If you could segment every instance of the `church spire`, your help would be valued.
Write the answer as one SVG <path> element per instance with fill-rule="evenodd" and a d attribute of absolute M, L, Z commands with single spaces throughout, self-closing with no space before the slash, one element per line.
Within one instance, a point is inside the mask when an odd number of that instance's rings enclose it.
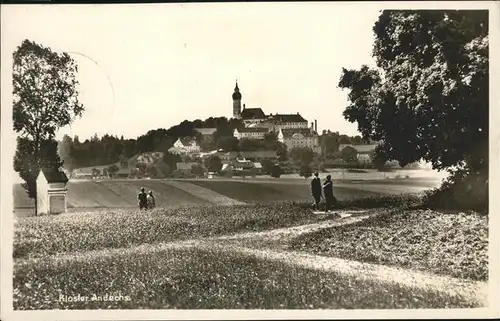
<path fill-rule="evenodd" d="M 233 105 L 233 117 L 236 118 L 240 118 L 241 114 L 241 100 L 242 96 L 239 90 L 238 84 L 236 80 L 236 83 L 233 94 L 232 93 Z"/>

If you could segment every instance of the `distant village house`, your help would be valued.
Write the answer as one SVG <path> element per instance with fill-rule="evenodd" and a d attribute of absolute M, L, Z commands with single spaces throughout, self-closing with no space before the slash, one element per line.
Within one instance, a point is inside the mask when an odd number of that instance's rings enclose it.
<path fill-rule="evenodd" d="M 377 145 L 375 144 L 354 145 L 350 144 L 340 144 L 339 148 L 339 152 L 341 151 L 348 146 L 354 148 L 357 152 L 357 158 L 359 162 L 364 163 L 368 163 L 372 161 L 372 153 L 374 152 Z"/>
<path fill-rule="evenodd" d="M 201 148 L 194 138 L 188 137 L 184 137 L 182 138 L 178 138 L 177 140 L 169 150 L 169 152 L 176 154 L 188 154 L 199 153 L 201 152 Z"/>

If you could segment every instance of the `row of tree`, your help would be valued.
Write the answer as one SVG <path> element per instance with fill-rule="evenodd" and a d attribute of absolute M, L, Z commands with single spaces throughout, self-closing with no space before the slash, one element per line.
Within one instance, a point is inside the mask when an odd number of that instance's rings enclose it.
<path fill-rule="evenodd" d="M 82 142 L 78 136 L 71 137 L 66 134 L 59 143 L 59 154 L 64 163 L 64 167 L 69 170 L 76 168 L 104 165 L 118 162 L 123 159 L 127 159 L 140 153 L 156 151 L 167 152 L 179 137 L 194 137 L 201 147 L 202 151 L 208 151 L 216 149 L 222 149 L 226 151 L 242 151 L 275 150 L 282 160 L 287 158 L 287 149 L 285 145 L 277 141 L 277 134 L 272 132 L 266 134 L 264 140 L 244 139 L 239 140 L 233 136 L 234 129 L 243 126 L 240 120 L 222 117 L 216 118 L 211 117 L 205 120 L 185 121 L 168 129 L 158 129 L 150 131 L 136 139 L 126 139 L 106 134 L 100 138 L 96 135 Z M 320 137 L 323 151 L 330 157 L 335 157 L 338 152 L 339 144 L 359 144 L 366 143 L 358 136 L 352 137 L 326 131 Z M 208 128 L 213 125 L 216 130 L 211 139 L 203 139 L 194 128 Z"/>

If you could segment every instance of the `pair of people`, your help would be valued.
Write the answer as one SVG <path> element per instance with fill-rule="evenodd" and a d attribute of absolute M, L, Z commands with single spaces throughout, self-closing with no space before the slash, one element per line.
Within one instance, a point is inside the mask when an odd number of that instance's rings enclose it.
<path fill-rule="evenodd" d="M 149 193 L 146 193 L 144 188 L 141 188 L 141 192 L 138 194 L 139 208 L 140 210 L 145 209 L 151 209 L 155 207 L 155 198 L 152 191 L 149 191 Z"/>
<path fill-rule="evenodd" d="M 333 183 L 331 179 L 331 175 L 327 175 L 324 183 L 322 185 L 318 172 L 314 173 L 314 177 L 311 182 L 311 192 L 314 199 L 314 207 L 316 211 L 319 211 L 319 205 L 323 194 L 324 195 L 325 203 L 325 213 L 328 213 L 336 200 L 333 193 Z"/>

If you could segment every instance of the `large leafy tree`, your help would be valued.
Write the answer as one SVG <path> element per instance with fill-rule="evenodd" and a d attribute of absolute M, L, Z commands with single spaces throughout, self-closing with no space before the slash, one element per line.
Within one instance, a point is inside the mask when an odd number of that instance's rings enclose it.
<path fill-rule="evenodd" d="M 358 70 L 343 70 L 338 87 L 349 89 L 349 104 L 343 114 L 347 120 L 358 123 L 358 128 L 364 138 L 383 142 L 383 151 L 392 159 L 399 161 L 402 166 L 421 159 L 431 162 L 435 169 L 444 169 L 454 166 L 466 165 L 475 170 L 487 169 L 488 144 L 488 11 L 397 11 L 389 10 L 383 12 L 374 26 L 375 38 L 373 53 L 379 69 L 371 69 L 365 66 Z"/>
<path fill-rule="evenodd" d="M 488 156 L 489 109 L 488 100 L 489 93 L 488 52 L 488 11 L 448 11 L 428 10 L 422 11 L 388 10 L 382 12 L 373 29 L 375 34 L 373 53 L 378 68 L 374 69 L 364 66 L 358 70 L 343 70 L 338 87 L 350 90 L 348 96 L 350 103 L 344 111 L 344 117 L 351 122 L 356 122 L 363 138 L 382 142 L 378 152 L 385 153 L 389 160 L 397 160 L 403 166 L 422 159 L 431 163 L 434 169 L 461 172 L 460 177 L 476 175 L 483 190 L 487 190 Z"/>
<path fill-rule="evenodd" d="M 48 169 L 59 168 L 63 163 L 59 157 L 57 150 L 58 149 L 58 145 L 57 141 L 50 139 L 44 140 L 40 142 L 37 157 L 36 159 L 33 141 L 27 138 L 17 137 L 17 147 L 14 158 L 14 169 L 25 182 L 23 186 L 26 190 L 30 198 L 34 198 L 36 203 L 36 180 L 40 170 L 44 168 Z"/>
<path fill-rule="evenodd" d="M 58 129 L 71 123 L 75 118 L 82 115 L 84 108 L 78 99 L 77 64 L 67 53 L 57 53 L 48 48 L 25 39 L 13 54 L 13 127 L 19 136 L 15 161 L 15 169 L 26 182 L 25 186 L 30 197 L 36 198 L 35 180 L 41 168 L 51 166 L 56 168 L 60 166 L 57 150 L 57 144 L 54 140 L 55 133 Z M 49 146 L 50 152 L 43 150 Z M 51 148 L 55 144 L 55 152 Z"/>

